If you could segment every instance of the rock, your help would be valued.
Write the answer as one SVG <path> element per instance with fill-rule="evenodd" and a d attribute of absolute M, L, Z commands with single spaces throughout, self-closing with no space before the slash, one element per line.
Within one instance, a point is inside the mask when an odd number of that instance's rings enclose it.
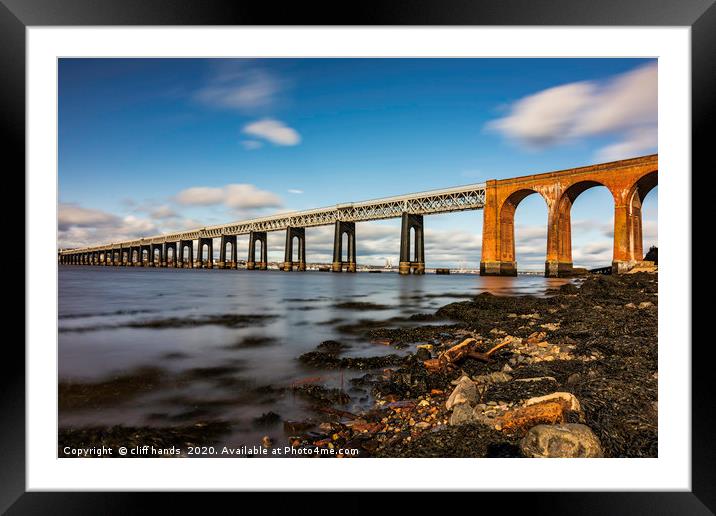
<path fill-rule="evenodd" d="M 653 306 L 653 303 L 648 301 L 643 302 L 639 303 L 638 308 L 641 309 L 649 308 Z"/>
<path fill-rule="evenodd" d="M 598 439 L 588 426 L 580 424 L 546 425 L 541 424 L 531 428 L 520 442 L 520 449 L 525 457 L 542 458 L 592 458 L 603 457 L 601 445 Z"/>
<path fill-rule="evenodd" d="M 505 372 L 501 371 L 499 372 L 494 372 L 489 375 L 490 381 L 492 383 L 502 383 L 510 381 L 513 377 Z"/>
<path fill-rule="evenodd" d="M 579 373 L 573 373 L 567 378 L 566 383 L 568 385 L 574 385 L 580 382 L 581 377 Z"/>
<path fill-rule="evenodd" d="M 505 364 L 502 369 L 502 371 L 508 373 L 513 371 L 512 366 L 511 368 L 509 364 Z"/>
<path fill-rule="evenodd" d="M 627 308 L 633 309 L 637 307 L 636 306 L 635 304 L 630 302 L 630 303 L 625 304 L 624 306 Z"/>
<path fill-rule="evenodd" d="M 453 426 L 460 425 L 472 421 L 472 416 L 473 410 L 468 403 L 462 403 L 454 407 L 449 423 Z"/>
<path fill-rule="evenodd" d="M 564 412 L 565 411 L 581 412 L 581 407 L 579 402 L 573 394 L 566 392 L 555 392 L 550 394 L 538 397 L 534 397 L 529 399 L 524 402 L 524 406 L 528 406 L 546 402 L 557 402 L 562 404 Z"/>
<path fill-rule="evenodd" d="M 354 432 L 359 433 L 374 433 L 382 429 L 382 425 L 379 423 L 358 422 L 351 425 L 350 427 Z"/>
<path fill-rule="evenodd" d="M 528 336 L 524 341 L 524 343 L 529 344 L 534 344 L 540 342 L 542 342 L 546 337 L 546 333 L 544 332 L 534 332 Z"/>
<path fill-rule="evenodd" d="M 463 376 L 458 381 L 458 383 L 446 402 L 446 407 L 449 411 L 455 406 L 460 404 L 467 403 L 473 405 L 478 402 L 478 394 L 476 385 L 469 377 Z"/>
<path fill-rule="evenodd" d="M 432 356 L 429 350 L 424 348 L 418 348 L 415 354 L 416 357 L 420 360 L 425 361 L 430 360 Z"/>
<path fill-rule="evenodd" d="M 546 324 L 541 324 L 540 327 L 550 331 L 555 331 L 560 328 L 560 324 L 558 323 L 544 323 Z"/>
<path fill-rule="evenodd" d="M 415 424 L 414 427 L 418 429 L 423 430 L 427 429 L 431 427 L 431 425 L 429 422 L 425 421 L 422 421 Z"/>

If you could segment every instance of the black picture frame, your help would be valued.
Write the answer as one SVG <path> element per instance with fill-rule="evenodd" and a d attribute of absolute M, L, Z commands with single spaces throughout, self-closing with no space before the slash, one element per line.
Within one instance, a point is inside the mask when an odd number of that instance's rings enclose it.
<path fill-rule="evenodd" d="M 291 3 L 279 8 L 271 3 L 202 0 L 0 0 L 0 92 L 5 163 L 17 170 L 25 168 L 25 31 L 28 26 L 141 25 L 525 25 L 620 26 L 691 26 L 692 120 L 692 169 L 709 169 L 706 161 L 712 143 L 707 141 L 716 91 L 716 8 L 713 0 L 541 0 L 396 0 L 379 4 L 369 1 L 352 4 L 335 3 L 329 9 L 317 3 Z M 713 514 L 716 509 L 716 449 L 713 445 L 713 392 L 709 361 L 706 356 L 710 342 L 702 346 L 692 346 L 692 488 L 691 492 L 551 493 L 484 493 L 472 496 L 472 504 L 518 507 L 524 504 L 532 513 L 609 514 Z M 147 511 L 157 495 L 118 493 L 27 493 L 25 487 L 25 352 L 17 340 L 5 343 L 5 357 L 1 362 L 0 389 L 0 511 L 10 514 L 80 514 L 86 513 L 125 514 Z M 373 513 L 374 504 L 356 493 L 342 496 L 339 510 L 348 513 Z M 192 508 L 185 495 L 162 498 L 162 512 Z M 421 496 L 413 496 L 400 505 L 405 513 L 424 503 Z M 681 353 L 691 342 L 670 343 Z M 296 501 L 291 512 L 314 505 Z M 242 504 L 250 504 L 244 493 Z"/>

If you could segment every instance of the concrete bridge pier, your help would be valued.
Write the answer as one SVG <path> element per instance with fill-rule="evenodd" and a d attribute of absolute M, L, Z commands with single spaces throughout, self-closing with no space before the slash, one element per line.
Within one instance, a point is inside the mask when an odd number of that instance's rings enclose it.
<path fill-rule="evenodd" d="M 199 238 L 198 243 L 198 268 L 204 268 L 213 269 L 213 238 Z M 204 260 L 203 250 L 206 245 L 207 251 L 207 258 L 208 259 Z"/>
<path fill-rule="evenodd" d="M 306 267 L 305 250 L 305 228 L 288 227 L 286 231 L 286 235 L 285 258 L 283 266 L 283 271 L 293 271 L 291 270 L 305 271 Z M 293 243 L 294 239 L 298 239 L 298 260 L 294 262 L 293 249 Z"/>
<path fill-rule="evenodd" d="M 355 224 L 354 222 L 339 221 L 335 223 L 334 245 L 332 269 L 333 272 L 342 272 L 344 269 L 348 272 L 356 272 L 356 247 Z M 347 260 L 343 262 L 343 235 L 347 234 Z"/>
<path fill-rule="evenodd" d="M 179 247 L 179 253 L 178 266 L 185 268 L 192 268 L 194 263 L 193 256 L 193 240 L 181 240 Z M 187 253 L 185 251 L 188 249 Z"/>
<path fill-rule="evenodd" d="M 249 237 L 249 247 L 246 265 L 247 270 L 266 270 L 268 265 L 267 250 L 267 232 L 263 231 L 251 231 Z M 259 261 L 256 261 L 256 247 L 257 243 L 260 243 L 260 257 Z M 287 243 L 288 241 L 288 235 L 287 237 Z"/>
<path fill-rule="evenodd" d="M 219 268 L 236 269 L 237 265 L 237 252 L 236 245 L 237 239 L 236 235 L 222 235 L 220 242 L 220 256 L 217 265 Z M 226 259 L 226 250 L 228 245 L 231 245 L 231 254 L 228 262 Z"/>
<path fill-rule="evenodd" d="M 425 274 L 423 216 L 404 212 L 402 215 L 401 236 L 401 243 L 399 269 L 399 273 L 404 275 L 411 274 Z M 411 229 L 414 235 L 413 249 L 413 258 L 411 261 Z"/>

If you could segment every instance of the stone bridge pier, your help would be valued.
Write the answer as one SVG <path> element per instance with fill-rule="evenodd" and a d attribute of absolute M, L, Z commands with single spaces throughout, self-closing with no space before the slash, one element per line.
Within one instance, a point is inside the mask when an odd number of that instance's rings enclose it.
<path fill-rule="evenodd" d="M 301 227 L 288 227 L 286 231 L 286 236 L 285 257 L 283 267 L 283 271 L 293 271 L 291 270 L 305 271 L 306 267 L 305 250 L 305 228 Z M 298 260 L 294 261 L 293 250 L 293 243 L 294 239 L 298 239 Z M 266 247 L 263 245 L 262 249 Z"/>
<path fill-rule="evenodd" d="M 424 242 L 423 221 L 423 215 L 404 213 L 402 215 L 400 256 L 399 269 L 399 274 L 425 274 Z M 414 236 L 413 249 L 413 257 L 411 261 L 411 230 Z"/>
<path fill-rule="evenodd" d="M 148 266 L 153 267 L 165 267 L 166 263 L 164 255 L 164 246 L 161 244 L 156 244 L 152 243 L 154 244 L 150 244 L 150 250 L 148 258 Z"/>
<path fill-rule="evenodd" d="M 151 245 L 147 244 L 148 245 L 139 245 L 139 266 L 148 266 L 152 260 L 151 255 Z M 146 261 L 144 257 L 146 251 Z"/>
<path fill-rule="evenodd" d="M 164 266 L 169 267 L 179 267 L 180 263 L 178 259 L 178 255 L 177 242 L 166 242 L 164 245 L 163 258 Z M 171 263 L 169 257 L 169 252 L 171 249 Z"/>
<path fill-rule="evenodd" d="M 643 259 L 641 204 L 647 193 L 657 185 L 658 157 L 654 155 L 561 171 L 501 180 L 490 180 L 486 182 L 483 218 L 483 239 L 480 275 L 517 275 L 517 265 L 515 257 L 514 218 L 517 207 L 524 198 L 535 193 L 539 194 L 546 203 L 548 213 L 545 276 L 550 277 L 569 276 L 573 271 L 571 233 L 571 208 L 580 194 L 594 186 L 605 186 L 610 192 L 614 202 L 614 231 L 612 269 L 614 273 L 622 273 Z"/>
<path fill-rule="evenodd" d="M 204 268 L 213 269 L 213 238 L 198 238 L 198 268 Z M 205 261 L 204 257 L 204 247 L 208 248 L 207 249 L 207 257 Z"/>
<path fill-rule="evenodd" d="M 267 247 L 267 232 L 263 231 L 251 231 L 249 235 L 249 244 L 248 255 L 246 265 L 247 270 L 265 270 L 268 268 Z M 256 261 L 256 247 L 257 243 L 260 244 L 260 259 Z M 287 246 L 290 246 L 290 239 L 287 233 Z"/>
<path fill-rule="evenodd" d="M 344 269 L 348 272 L 356 272 L 356 246 L 355 223 L 342 221 L 338 220 L 335 224 L 335 229 L 333 255 L 332 272 L 342 272 Z M 347 235 L 347 240 L 346 261 L 343 260 L 343 234 Z"/>
<path fill-rule="evenodd" d="M 220 256 L 217 264 L 218 268 L 237 269 L 237 249 L 236 247 L 237 239 L 235 235 L 222 235 L 220 242 Z M 227 246 L 231 245 L 231 254 L 227 262 L 226 256 Z"/>
<path fill-rule="evenodd" d="M 194 263 L 193 252 L 193 240 L 181 240 L 179 246 L 179 255 L 178 266 L 185 268 L 193 268 Z"/>

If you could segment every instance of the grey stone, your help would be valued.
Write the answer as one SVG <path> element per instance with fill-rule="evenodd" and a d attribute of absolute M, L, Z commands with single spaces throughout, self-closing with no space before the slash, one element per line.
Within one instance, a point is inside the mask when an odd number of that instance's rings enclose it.
<path fill-rule="evenodd" d="M 525 457 L 540 458 L 594 458 L 603 457 L 603 452 L 599 440 L 589 427 L 585 425 L 571 423 L 560 425 L 538 425 L 530 429 L 520 443 L 520 449 Z"/>
<path fill-rule="evenodd" d="M 453 407 L 462 403 L 467 403 L 473 405 L 478 402 L 478 392 L 475 384 L 468 376 L 464 376 L 459 379 L 455 388 L 446 402 L 446 407 L 449 411 Z"/>
<path fill-rule="evenodd" d="M 579 373 L 573 373 L 567 378 L 566 383 L 569 385 L 574 385 L 578 383 L 579 383 L 581 377 Z"/>
<path fill-rule="evenodd" d="M 473 413 L 473 409 L 468 403 L 462 403 L 454 406 L 449 423 L 453 426 L 460 425 L 472 421 Z"/>

